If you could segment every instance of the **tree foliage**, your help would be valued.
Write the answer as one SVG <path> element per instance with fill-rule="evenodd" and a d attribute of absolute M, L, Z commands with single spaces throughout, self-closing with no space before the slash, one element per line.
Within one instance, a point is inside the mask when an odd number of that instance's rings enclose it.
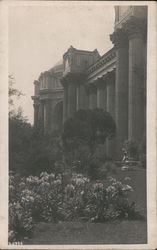
<path fill-rule="evenodd" d="M 74 116 L 66 120 L 64 124 L 63 132 L 62 136 L 65 149 L 70 150 L 75 149 L 79 147 L 80 143 L 84 143 L 88 145 L 89 145 L 91 149 L 96 143 L 103 144 L 107 138 L 111 139 L 115 136 L 116 128 L 115 123 L 113 119 L 110 114 L 102 109 L 96 108 L 92 110 L 80 110 L 75 113 Z"/>
<path fill-rule="evenodd" d="M 55 170 L 55 163 L 61 159 L 62 159 L 62 148 L 60 143 L 60 139 L 53 136 L 48 136 L 41 134 L 33 128 L 32 128 L 30 124 L 25 121 L 20 120 L 14 117 L 10 119 L 9 126 L 9 169 L 21 174 L 22 175 L 28 175 L 32 174 L 39 175 L 43 171 L 51 172 Z"/>
<path fill-rule="evenodd" d="M 13 171 L 22 175 L 37 174 L 43 171 L 50 171 L 54 170 L 56 161 L 62 158 L 62 151 L 59 137 L 54 135 L 48 136 L 42 134 L 31 126 L 28 122 L 26 117 L 24 117 L 21 107 L 16 110 L 14 104 L 14 99 L 24 95 L 14 87 L 14 78 L 11 76 L 9 76 L 9 136 L 9 169 Z"/>
<path fill-rule="evenodd" d="M 16 112 L 14 102 L 15 99 L 19 99 L 20 97 L 24 95 L 23 93 L 14 87 L 15 81 L 15 80 L 13 75 L 9 75 L 9 86 L 8 93 L 9 99 L 8 97 L 9 105 L 9 115 L 10 119 L 12 117 L 16 117 L 20 119 L 21 119 L 21 116 L 23 120 L 24 117 L 22 117 L 22 110 L 20 106 Z"/>

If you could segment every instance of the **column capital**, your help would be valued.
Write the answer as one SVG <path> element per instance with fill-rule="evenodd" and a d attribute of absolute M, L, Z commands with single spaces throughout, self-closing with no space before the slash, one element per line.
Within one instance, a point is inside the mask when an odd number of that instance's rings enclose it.
<path fill-rule="evenodd" d="M 128 36 L 129 40 L 130 39 L 137 37 L 144 39 L 146 39 L 147 33 L 147 23 L 145 19 L 143 20 L 133 17 L 131 18 L 124 24 L 123 23 L 123 28 Z"/>
<path fill-rule="evenodd" d="M 36 85 L 40 84 L 40 81 L 38 80 L 34 80 L 33 84 L 34 82 L 34 85 Z"/>
<path fill-rule="evenodd" d="M 117 29 L 117 30 L 113 32 L 110 36 L 110 39 L 115 46 L 116 48 L 127 47 L 128 45 L 128 38 L 126 33 L 121 29 Z"/>
<path fill-rule="evenodd" d="M 31 97 L 34 103 L 33 102 L 34 108 L 35 106 L 40 104 L 40 97 L 38 96 L 33 96 Z"/>

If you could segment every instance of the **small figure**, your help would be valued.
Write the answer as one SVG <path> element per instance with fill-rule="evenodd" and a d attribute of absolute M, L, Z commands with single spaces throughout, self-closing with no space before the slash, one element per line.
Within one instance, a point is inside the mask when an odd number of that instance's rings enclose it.
<path fill-rule="evenodd" d="M 128 158 L 129 160 L 127 152 L 124 148 L 122 149 L 123 153 L 123 157 L 122 161 L 123 163 L 128 162 Z"/>

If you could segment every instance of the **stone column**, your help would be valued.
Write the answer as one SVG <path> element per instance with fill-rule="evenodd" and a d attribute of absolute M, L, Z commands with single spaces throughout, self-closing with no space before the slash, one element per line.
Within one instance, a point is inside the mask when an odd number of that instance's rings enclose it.
<path fill-rule="evenodd" d="M 113 73 L 109 73 L 108 77 L 106 81 L 107 81 L 107 86 L 106 84 L 107 90 L 107 110 L 111 115 L 114 120 L 115 118 L 115 72 L 111 72 Z"/>
<path fill-rule="evenodd" d="M 44 131 L 44 102 L 42 101 L 40 101 L 39 110 L 39 114 L 38 118 L 39 122 L 39 128 L 43 133 Z"/>
<path fill-rule="evenodd" d="M 101 79 L 98 79 L 96 83 L 97 85 L 97 107 L 102 109 L 106 111 L 107 107 L 107 95 L 106 80 L 103 78 L 99 78 Z M 99 147 L 97 147 L 101 150 L 99 151 L 103 150 L 104 154 L 107 155 L 107 145 L 106 140 L 104 144 L 105 145 L 99 145 Z"/>
<path fill-rule="evenodd" d="M 92 83 L 89 87 L 89 109 L 93 109 L 97 107 L 97 89 L 95 85 L 93 84 Z"/>
<path fill-rule="evenodd" d="M 129 39 L 129 105 L 128 109 L 129 115 L 128 113 L 129 121 L 128 129 L 130 139 L 135 139 L 136 141 L 140 141 L 143 135 L 144 131 L 144 122 L 145 118 L 144 111 L 144 34 L 142 29 L 137 22 L 132 21 L 127 23 L 125 28 L 128 33 Z"/>
<path fill-rule="evenodd" d="M 107 76 L 106 82 L 107 92 L 107 113 L 108 111 L 114 120 L 115 120 L 115 72 L 113 71 L 112 73 L 108 73 Z M 113 158 L 114 160 L 115 156 L 115 138 L 114 138 L 111 140 L 107 139 L 106 147 L 107 151 L 107 156 Z"/>
<path fill-rule="evenodd" d="M 39 104 L 34 103 L 33 107 L 34 105 L 34 127 L 37 128 L 38 127 L 38 123 L 39 109 Z"/>
<path fill-rule="evenodd" d="M 86 109 L 86 92 L 85 87 L 83 83 L 79 84 L 77 86 L 77 96 L 76 100 L 77 98 L 77 103 L 76 108 L 77 110 L 82 109 Z"/>
<path fill-rule="evenodd" d="M 45 101 L 44 106 L 44 133 L 49 133 L 51 128 L 51 99 L 50 101 L 49 99 Z"/>
<path fill-rule="evenodd" d="M 63 124 L 67 118 L 67 112 L 68 98 L 68 92 L 67 85 L 64 85 L 64 89 L 63 102 Z"/>
<path fill-rule="evenodd" d="M 106 112 L 107 98 L 107 93 L 106 84 L 105 80 L 101 78 L 101 80 L 100 78 L 97 82 L 97 107 L 100 108 L 104 109 Z"/>
<path fill-rule="evenodd" d="M 122 156 L 122 149 L 124 141 L 128 138 L 128 40 L 126 34 L 121 30 L 117 30 L 112 34 L 110 38 L 115 45 L 116 51 L 117 60 L 116 65 L 116 73 L 115 94 L 115 111 L 116 131 L 116 158 L 121 160 Z"/>
<path fill-rule="evenodd" d="M 85 109 L 89 109 L 89 91 L 87 87 L 85 85 Z"/>
<path fill-rule="evenodd" d="M 76 86 L 75 82 L 69 80 L 68 85 L 68 101 L 67 114 L 68 118 L 72 116 L 73 116 L 73 115 L 76 111 Z"/>

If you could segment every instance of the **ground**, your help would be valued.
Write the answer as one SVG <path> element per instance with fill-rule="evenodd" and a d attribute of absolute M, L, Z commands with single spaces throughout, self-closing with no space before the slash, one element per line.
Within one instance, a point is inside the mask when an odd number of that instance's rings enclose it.
<path fill-rule="evenodd" d="M 122 179 L 127 176 L 131 178 L 130 184 L 134 190 L 131 195 L 130 199 L 136 202 L 137 210 L 141 212 L 145 216 L 145 220 L 139 220 L 129 221 L 127 220 L 111 222 L 101 223 L 69 222 L 63 222 L 55 224 L 53 223 L 41 223 L 37 224 L 32 238 L 24 242 L 24 244 L 34 245 L 41 244 L 47 245 L 50 244 L 141 244 L 147 244 L 147 236 L 146 213 L 146 171 L 142 169 L 139 170 L 129 171 L 122 171 L 118 170 L 116 177 L 118 179 Z"/>

